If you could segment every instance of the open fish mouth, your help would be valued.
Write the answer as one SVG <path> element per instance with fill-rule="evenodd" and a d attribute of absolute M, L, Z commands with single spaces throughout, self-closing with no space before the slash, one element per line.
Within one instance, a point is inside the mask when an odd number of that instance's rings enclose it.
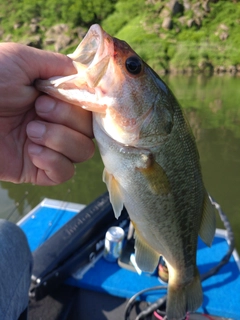
<path fill-rule="evenodd" d="M 88 107 L 94 99 L 93 96 L 97 91 L 95 89 L 107 70 L 110 58 L 113 54 L 114 48 L 113 40 L 100 26 L 95 24 L 89 30 L 84 38 L 74 52 L 68 55 L 72 60 L 77 72 L 76 74 L 71 75 L 64 77 L 60 76 L 51 78 L 47 80 L 37 80 L 35 84 L 36 88 L 53 96 L 92 111 L 100 112 L 105 112 L 107 106 L 98 106 L 95 110 L 95 106 Z"/>
<path fill-rule="evenodd" d="M 89 67 L 99 62 L 108 52 L 106 52 L 108 49 L 109 45 L 112 41 L 111 37 L 98 25 L 96 24 L 91 26 L 86 35 L 74 52 L 74 53 L 68 55 L 72 60 L 78 63 L 80 63 L 86 66 L 87 67 Z"/>

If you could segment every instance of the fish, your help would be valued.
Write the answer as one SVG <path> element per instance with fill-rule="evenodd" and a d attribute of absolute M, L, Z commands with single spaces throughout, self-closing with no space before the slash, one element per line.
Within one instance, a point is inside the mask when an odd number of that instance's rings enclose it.
<path fill-rule="evenodd" d="M 166 311 L 168 320 L 179 320 L 185 317 L 186 312 L 193 312 L 201 306 L 203 299 L 202 287 L 196 261 L 198 236 L 210 247 L 214 237 L 216 225 L 214 208 L 204 185 L 201 170 L 199 155 L 193 134 L 186 118 L 177 100 L 169 88 L 153 69 L 144 62 L 141 58 L 126 42 L 113 37 L 103 30 L 98 24 L 91 26 L 87 33 L 74 52 L 70 55 L 77 73 L 64 77 L 57 77 L 46 80 L 39 79 L 36 83 L 37 89 L 60 99 L 79 106 L 93 113 L 93 130 L 104 165 L 103 180 L 106 184 L 115 216 L 119 217 L 125 205 L 135 230 L 135 256 L 137 265 L 141 270 L 152 273 L 158 265 L 160 256 L 164 257 L 168 270 L 168 294 Z"/>

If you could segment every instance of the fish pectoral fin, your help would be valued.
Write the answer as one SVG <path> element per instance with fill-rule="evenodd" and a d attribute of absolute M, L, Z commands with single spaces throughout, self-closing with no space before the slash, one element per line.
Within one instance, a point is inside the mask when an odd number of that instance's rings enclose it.
<path fill-rule="evenodd" d="M 213 204 L 212 204 L 208 195 L 206 191 L 206 194 L 204 200 L 203 210 L 201 223 L 199 233 L 199 235 L 206 245 L 211 246 L 215 234 L 216 226 L 216 221 L 215 210 Z"/>
<path fill-rule="evenodd" d="M 138 169 L 143 175 L 146 179 L 148 183 L 148 186 L 152 192 L 152 193 L 156 194 L 165 195 L 169 194 L 171 191 L 170 184 L 166 173 L 160 164 L 158 164 L 154 159 L 147 167 L 143 168 L 138 168 Z"/>
<path fill-rule="evenodd" d="M 138 233 L 138 232 L 135 228 L 135 259 L 138 267 L 143 271 L 153 273 L 158 265 L 160 254 L 158 253 L 150 247 Z"/>
<path fill-rule="evenodd" d="M 112 205 L 113 209 L 116 219 L 118 219 L 121 214 L 121 212 L 123 208 L 123 203 L 120 188 L 120 186 L 118 182 L 112 174 L 110 174 L 104 167 L 103 176 L 103 180 L 106 184 L 107 188 L 109 192 L 110 201 Z"/>

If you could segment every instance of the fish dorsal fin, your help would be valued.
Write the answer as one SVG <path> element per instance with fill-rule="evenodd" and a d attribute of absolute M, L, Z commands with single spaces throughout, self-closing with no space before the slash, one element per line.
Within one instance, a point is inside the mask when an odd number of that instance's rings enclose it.
<path fill-rule="evenodd" d="M 103 176 L 103 180 L 106 184 L 107 188 L 109 192 L 110 201 L 112 205 L 113 209 L 116 219 L 118 219 L 121 214 L 121 212 L 123 208 L 123 203 L 121 194 L 120 189 L 119 183 L 118 182 L 112 174 L 110 174 L 104 167 Z"/>
<path fill-rule="evenodd" d="M 150 190 L 155 194 L 166 195 L 170 193 L 171 191 L 170 184 L 166 173 L 160 164 L 158 164 L 154 159 L 150 164 L 150 165 L 145 168 L 138 168 L 138 169 L 144 176 L 147 179 Z"/>
<path fill-rule="evenodd" d="M 139 231 L 135 229 L 135 259 L 138 267 L 143 271 L 153 273 L 158 265 L 160 254 L 151 248 L 141 236 L 139 233 Z"/>
<path fill-rule="evenodd" d="M 207 192 L 206 192 L 204 200 L 203 211 L 201 223 L 199 233 L 199 235 L 206 245 L 211 246 L 215 234 L 216 224 L 216 219 L 214 207 L 210 200 L 209 196 L 208 196 Z"/>

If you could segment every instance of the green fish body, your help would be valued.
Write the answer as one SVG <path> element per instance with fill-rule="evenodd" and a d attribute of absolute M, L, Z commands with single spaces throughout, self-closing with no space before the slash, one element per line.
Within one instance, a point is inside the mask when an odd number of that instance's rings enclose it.
<path fill-rule="evenodd" d="M 38 89 L 64 100 L 78 105 L 93 112 L 93 128 L 105 168 L 102 176 L 108 188 L 116 219 L 121 213 L 121 209 L 125 206 L 135 229 L 135 250 L 137 266 L 144 271 L 153 272 L 158 265 L 160 254 L 164 257 L 169 273 L 167 312 L 167 320 L 181 320 L 188 311 L 195 311 L 202 303 L 202 289 L 196 262 L 197 240 L 199 235 L 206 244 L 210 246 L 215 232 L 215 214 L 202 180 L 198 153 L 193 135 L 178 103 L 167 86 L 147 64 L 124 42 L 112 37 L 102 30 L 100 26 L 93 25 L 74 53 L 70 55 L 78 74 L 46 80 L 39 80 L 36 85 Z"/>

